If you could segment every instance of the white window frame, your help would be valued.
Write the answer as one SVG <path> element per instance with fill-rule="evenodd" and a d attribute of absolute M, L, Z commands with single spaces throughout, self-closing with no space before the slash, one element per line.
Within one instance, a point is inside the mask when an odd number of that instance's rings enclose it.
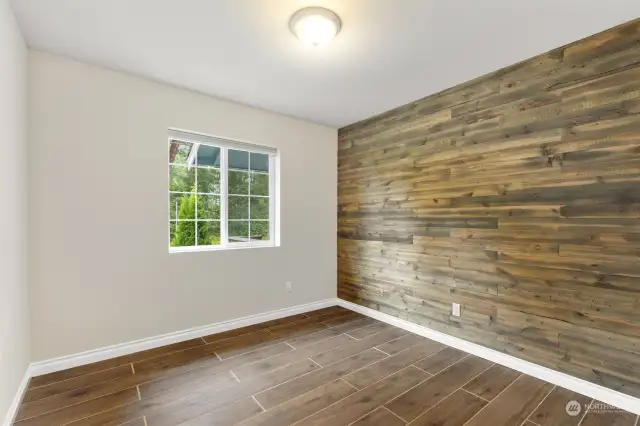
<path fill-rule="evenodd" d="M 197 245 L 198 235 L 198 219 L 186 219 L 181 221 L 195 221 L 195 246 L 171 247 L 171 236 L 167 226 L 169 253 L 228 250 L 265 247 L 275 247 L 279 245 L 278 212 L 276 206 L 278 193 L 277 186 L 278 149 L 225 138 L 205 135 L 170 129 L 168 133 L 168 145 L 173 141 L 190 143 L 194 146 L 203 144 L 220 148 L 220 237 L 220 245 Z M 229 223 L 228 214 L 228 149 L 247 151 L 251 153 L 267 154 L 269 161 L 269 240 L 260 240 L 228 243 L 228 227 Z M 177 193 L 170 190 L 171 174 L 171 164 L 167 160 L 169 178 L 167 187 L 168 205 L 171 209 L 171 193 Z M 168 225 L 175 221 L 171 219 L 171 212 L 167 210 Z M 251 222 L 249 201 L 249 217 L 246 221 Z M 250 190 L 246 197 L 251 197 Z M 250 157 L 248 173 L 250 172 Z M 196 189 L 197 187 L 197 172 L 196 174 Z M 196 152 L 193 150 L 190 155 Z"/>

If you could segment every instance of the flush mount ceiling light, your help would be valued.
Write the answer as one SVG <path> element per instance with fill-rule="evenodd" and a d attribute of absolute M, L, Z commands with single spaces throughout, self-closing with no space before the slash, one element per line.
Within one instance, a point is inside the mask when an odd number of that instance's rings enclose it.
<path fill-rule="evenodd" d="M 291 17 L 289 25 L 291 32 L 302 41 L 315 47 L 327 44 L 338 34 L 341 28 L 341 21 L 337 14 L 328 9 L 320 7 L 308 7 L 299 10 Z"/>

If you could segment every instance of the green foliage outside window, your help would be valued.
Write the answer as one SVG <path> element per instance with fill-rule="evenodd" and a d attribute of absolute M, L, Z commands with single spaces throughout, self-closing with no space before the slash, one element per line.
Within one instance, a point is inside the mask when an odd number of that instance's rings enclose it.
<path fill-rule="evenodd" d="M 173 160 L 170 166 L 170 246 L 177 247 L 208 245 L 219 245 L 221 241 L 220 205 L 221 179 L 219 168 L 188 165 L 189 153 L 191 148 L 190 144 L 174 142 L 170 146 L 170 156 Z M 249 240 L 269 240 L 269 174 L 256 172 L 252 166 L 242 169 L 229 170 L 227 178 L 228 192 L 228 223 L 229 242 L 245 242 Z M 251 154 L 252 165 L 264 163 L 261 170 L 268 170 L 267 156 L 262 154 Z M 217 161 L 214 150 L 212 156 L 205 152 L 197 154 L 213 165 Z M 242 159 L 243 151 L 235 151 L 237 157 Z"/>

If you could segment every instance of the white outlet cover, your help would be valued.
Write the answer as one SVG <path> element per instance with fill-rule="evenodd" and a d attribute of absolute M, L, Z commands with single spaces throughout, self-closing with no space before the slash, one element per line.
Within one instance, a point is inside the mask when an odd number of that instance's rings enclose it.
<path fill-rule="evenodd" d="M 461 308 L 460 304 L 456 303 L 452 303 L 452 315 L 458 317 L 462 316 L 461 315 Z"/>
<path fill-rule="evenodd" d="M 287 281 L 285 284 L 286 289 L 290 292 L 292 289 L 292 283 L 291 281 Z"/>

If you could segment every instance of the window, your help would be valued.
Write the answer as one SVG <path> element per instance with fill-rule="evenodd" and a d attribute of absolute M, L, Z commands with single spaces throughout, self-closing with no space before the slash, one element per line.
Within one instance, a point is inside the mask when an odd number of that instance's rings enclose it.
<path fill-rule="evenodd" d="M 171 252 L 215 249 L 275 246 L 275 169 L 276 149 L 239 142 L 176 131 L 169 131 L 169 244 Z"/>

